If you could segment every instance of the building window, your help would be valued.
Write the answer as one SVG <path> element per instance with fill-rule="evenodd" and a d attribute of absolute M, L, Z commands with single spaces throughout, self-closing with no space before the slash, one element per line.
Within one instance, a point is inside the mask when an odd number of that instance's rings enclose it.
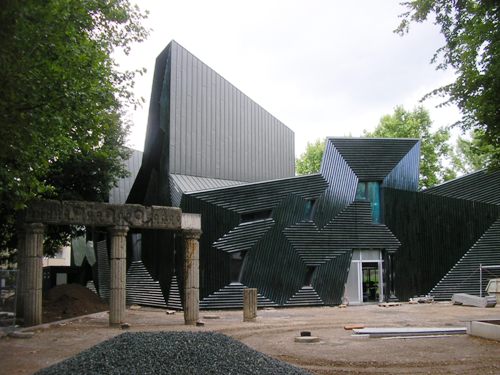
<path fill-rule="evenodd" d="M 271 208 L 266 210 L 257 211 L 241 214 L 241 223 L 249 222 L 267 219 L 271 217 L 272 212 Z"/>
<path fill-rule="evenodd" d="M 307 266 L 307 269 L 304 282 L 304 286 L 312 286 L 312 284 L 314 273 L 316 270 L 316 266 Z"/>
<path fill-rule="evenodd" d="M 304 219 L 307 220 L 312 220 L 313 217 L 315 212 L 316 206 L 316 199 L 309 199 L 311 200 L 307 200 L 304 212 Z"/>
<path fill-rule="evenodd" d="M 355 199 L 359 201 L 369 201 L 371 206 L 372 218 L 372 222 L 377 223 L 381 223 L 381 216 L 380 193 L 380 182 L 371 182 L 359 181 L 357 189 Z"/>
<path fill-rule="evenodd" d="M 240 283 L 241 281 L 242 272 L 245 258 L 246 254 L 246 251 L 239 251 L 230 254 L 231 258 L 230 259 L 230 278 L 232 283 Z"/>

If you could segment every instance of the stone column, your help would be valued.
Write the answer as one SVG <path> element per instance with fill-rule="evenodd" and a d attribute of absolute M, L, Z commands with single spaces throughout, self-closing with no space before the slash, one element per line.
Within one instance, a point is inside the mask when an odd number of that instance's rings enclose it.
<path fill-rule="evenodd" d="M 26 274 L 25 259 L 25 241 L 26 233 L 25 235 L 24 225 L 17 228 L 17 269 L 16 292 L 16 320 L 24 317 L 24 306 L 25 284 L 24 279 Z"/>
<path fill-rule="evenodd" d="M 201 234 L 201 230 L 191 230 L 183 230 L 185 252 L 184 265 L 184 319 L 186 325 L 195 325 L 199 318 L 199 239 Z"/>
<path fill-rule="evenodd" d="M 257 315 L 257 288 L 245 288 L 243 295 L 243 313 L 244 317 L 243 318 L 244 322 L 255 322 Z"/>
<path fill-rule="evenodd" d="M 115 226 L 108 229 L 111 239 L 111 255 L 110 259 L 111 263 L 110 286 L 110 300 L 109 323 L 110 326 L 118 326 L 124 321 L 126 306 L 126 236 L 129 228 L 126 226 Z"/>
<path fill-rule="evenodd" d="M 43 270 L 43 265 L 42 261 L 43 253 L 44 225 L 40 223 L 34 223 L 25 225 L 24 256 L 24 261 L 22 265 L 21 275 L 24 293 L 23 300 L 23 310 L 24 326 L 30 326 L 37 325 L 42 323 L 42 292 Z"/>

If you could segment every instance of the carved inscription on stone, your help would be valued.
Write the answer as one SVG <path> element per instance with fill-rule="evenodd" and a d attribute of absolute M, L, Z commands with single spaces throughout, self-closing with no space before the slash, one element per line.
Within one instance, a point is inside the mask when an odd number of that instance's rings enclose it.
<path fill-rule="evenodd" d="M 27 222 L 38 222 L 50 224 L 76 224 L 94 226 L 111 226 L 120 225 L 138 228 L 163 229 L 177 230 L 181 228 L 181 211 L 179 208 L 156 206 L 146 206 L 126 204 L 122 205 L 92 202 L 39 200 L 32 202 L 26 210 L 24 220 Z"/>

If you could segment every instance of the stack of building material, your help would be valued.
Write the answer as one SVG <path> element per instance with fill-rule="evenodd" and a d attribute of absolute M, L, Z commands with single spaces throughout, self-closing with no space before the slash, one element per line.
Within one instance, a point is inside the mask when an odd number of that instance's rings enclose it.
<path fill-rule="evenodd" d="M 496 278 L 498 279 L 490 279 L 487 286 L 486 290 L 489 295 L 492 296 L 496 296 L 496 302 L 500 304 L 500 278 Z"/>
<path fill-rule="evenodd" d="M 388 328 L 373 328 L 353 329 L 353 333 L 361 335 L 368 335 L 370 338 L 375 337 L 406 337 L 429 336 L 451 335 L 460 334 L 466 334 L 466 327 L 390 327 Z"/>
<path fill-rule="evenodd" d="M 495 307 L 496 303 L 496 296 L 489 296 L 481 297 L 468 294 L 464 293 L 456 293 L 458 294 L 453 294 L 452 299 L 452 304 L 457 304 L 469 306 L 482 307 Z"/>

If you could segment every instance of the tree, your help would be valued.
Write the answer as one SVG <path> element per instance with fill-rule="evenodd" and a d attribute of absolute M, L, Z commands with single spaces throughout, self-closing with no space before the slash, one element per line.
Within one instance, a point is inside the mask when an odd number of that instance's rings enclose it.
<path fill-rule="evenodd" d="M 0 77 L 0 168 L 0 248 L 13 247 L 12 230 L 15 212 L 24 207 L 29 200 L 36 197 L 65 198 L 69 197 L 93 200 L 104 200 L 111 186 L 125 173 L 122 163 L 128 152 L 125 143 L 128 127 L 123 115 L 126 107 L 139 104 L 132 94 L 134 75 L 142 71 L 121 72 L 112 56 L 117 48 L 129 54 L 131 44 L 143 40 L 148 32 L 140 23 L 145 16 L 136 6 L 131 6 L 128 0 L 3 0 L 0 12 L 0 65 L 2 69 Z"/>
<path fill-rule="evenodd" d="M 313 143 L 307 143 L 306 150 L 305 152 L 301 154 L 300 158 L 296 159 L 296 173 L 299 175 L 303 175 L 315 173 L 319 172 L 323 155 L 325 148 L 325 141 L 318 139 Z"/>
<path fill-rule="evenodd" d="M 440 95 L 449 98 L 444 104 L 449 102 L 457 104 L 462 113 L 462 118 L 458 124 L 464 131 L 471 130 L 477 130 L 482 143 L 489 146 L 482 149 L 489 154 L 487 158 L 490 167 L 496 169 L 500 168 L 500 7 L 500 3 L 495 0 L 414 0 L 401 3 L 407 7 L 408 11 L 401 15 L 402 20 L 396 31 L 402 35 L 408 32 L 410 22 L 422 22 L 433 16 L 435 24 L 439 26 L 445 39 L 446 44 L 437 50 L 431 62 L 437 64 L 437 69 L 453 68 L 456 73 L 456 81 L 433 91 L 427 95 Z"/>
<path fill-rule="evenodd" d="M 459 137 L 456 144 L 453 157 L 453 164 L 456 170 L 464 174 L 469 173 L 483 169 L 485 169 L 488 164 L 488 157 L 492 154 L 491 150 L 492 146 L 484 143 L 484 138 L 482 132 L 479 130 L 473 130 L 469 138 Z"/>
<path fill-rule="evenodd" d="M 434 132 L 431 131 L 432 122 L 428 111 L 422 106 L 417 107 L 412 111 L 407 111 L 401 106 L 397 106 L 393 114 L 383 116 L 378 125 L 373 132 L 364 131 L 364 135 L 368 137 L 397 138 L 421 138 L 421 150 L 420 173 L 419 186 L 423 188 L 429 187 L 457 176 L 451 168 L 445 166 L 445 161 L 452 150 L 448 142 L 450 135 L 448 130 L 440 128 Z"/>

